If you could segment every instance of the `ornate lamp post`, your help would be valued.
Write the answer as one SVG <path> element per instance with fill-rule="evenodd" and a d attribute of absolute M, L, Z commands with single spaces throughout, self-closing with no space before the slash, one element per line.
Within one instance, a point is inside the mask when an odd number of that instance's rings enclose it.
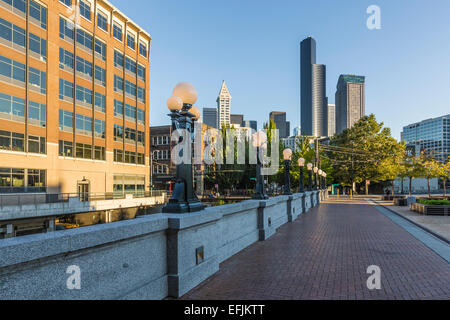
<path fill-rule="evenodd" d="M 292 157 L 292 150 L 288 148 L 283 151 L 284 167 L 284 176 L 285 180 L 284 187 L 284 195 L 291 195 L 290 180 L 290 164 Z"/>
<path fill-rule="evenodd" d="M 188 163 L 183 162 L 176 165 L 176 181 L 172 195 L 167 205 L 161 210 L 166 213 L 181 213 L 201 211 L 204 207 L 195 194 L 193 183 L 192 149 L 191 138 L 188 142 L 185 146 L 190 150 L 181 150 L 179 156 L 183 158 L 183 153 L 188 151 L 189 155 Z M 194 86 L 187 82 L 183 82 L 176 85 L 173 91 L 173 96 L 168 99 L 167 106 L 171 112 L 169 115 L 172 122 L 172 130 L 185 129 L 192 139 L 194 132 L 194 123 L 200 116 L 200 111 L 192 105 L 197 101 L 197 92 Z M 179 139 L 179 144 L 187 137 L 182 135 Z"/>
<path fill-rule="evenodd" d="M 315 166 L 313 170 L 314 174 L 314 185 L 313 189 L 316 190 L 318 189 L 318 183 L 317 178 L 318 168 L 316 167 Z"/>
<path fill-rule="evenodd" d="M 308 191 L 312 191 L 312 175 L 313 165 L 312 163 L 308 163 L 307 166 L 309 182 L 308 187 Z"/>
<path fill-rule="evenodd" d="M 322 189 L 322 176 L 323 172 L 320 168 L 318 171 L 318 188 L 319 190 Z"/>
<path fill-rule="evenodd" d="M 299 158 L 298 160 L 298 164 L 300 169 L 300 173 L 299 188 L 299 192 L 302 193 L 304 192 L 304 171 L 303 173 L 305 163 L 305 159 L 303 158 Z"/>
<path fill-rule="evenodd" d="M 327 175 L 324 171 L 323 175 L 324 179 L 324 189 L 327 189 L 327 185 L 326 180 Z"/>
<path fill-rule="evenodd" d="M 257 181 L 254 195 L 253 195 L 252 199 L 259 200 L 263 200 L 268 199 L 268 197 L 264 189 L 264 184 L 263 177 L 261 173 L 262 169 L 262 164 L 259 157 L 260 149 L 264 145 L 267 140 L 267 137 L 265 133 L 261 131 L 260 131 L 253 134 L 252 139 L 252 143 L 253 147 L 256 147 L 257 153 L 257 160 L 256 177 Z"/>

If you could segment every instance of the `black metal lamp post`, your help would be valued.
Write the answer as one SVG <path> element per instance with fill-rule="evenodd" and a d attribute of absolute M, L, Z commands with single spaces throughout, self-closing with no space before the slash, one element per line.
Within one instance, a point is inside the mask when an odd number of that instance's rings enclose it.
<path fill-rule="evenodd" d="M 257 200 L 264 200 L 269 199 L 264 189 L 264 184 L 263 177 L 261 173 L 262 169 L 262 164 L 259 157 L 260 152 L 260 148 L 263 146 L 267 139 L 266 135 L 262 130 L 252 135 L 252 144 L 255 148 L 256 146 L 257 158 L 256 179 L 256 183 L 255 192 L 252 199 Z"/>
<path fill-rule="evenodd" d="M 327 187 L 326 178 L 327 175 L 324 171 L 323 176 L 324 188 L 326 191 Z"/>
<path fill-rule="evenodd" d="M 284 195 L 291 195 L 290 180 L 290 164 L 292 157 L 292 150 L 288 148 L 283 151 L 284 167 L 284 176 L 285 180 L 284 187 Z"/>
<path fill-rule="evenodd" d="M 299 158 L 298 160 L 298 164 L 300 169 L 300 173 L 299 188 L 299 193 L 303 193 L 304 191 L 304 172 L 305 159 L 303 158 Z"/>
<path fill-rule="evenodd" d="M 324 189 L 323 188 L 323 183 L 322 176 L 323 172 L 320 168 L 318 171 L 318 190 Z"/>
<path fill-rule="evenodd" d="M 189 139 L 185 145 L 190 150 L 182 150 L 178 156 L 183 157 L 183 152 L 189 152 L 189 157 L 187 163 L 183 161 L 176 166 L 176 181 L 171 198 L 162 210 L 165 213 L 182 213 L 199 211 L 204 209 L 203 205 L 199 200 L 194 191 L 193 179 L 192 150 L 192 138 L 194 131 L 194 123 L 200 116 L 200 111 L 192 105 L 197 101 L 197 93 L 195 87 L 186 82 L 181 82 L 174 88 L 172 97 L 168 99 L 167 106 L 171 112 L 169 115 L 171 119 L 173 131 L 180 129 L 186 129 L 187 135 L 181 135 L 179 139 L 180 144 L 185 138 Z"/>
<path fill-rule="evenodd" d="M 308 191 L 312 191 L 312 173 L 313 167 L 312 163 L 308 163 L 307 166 L 309 182 L 308 187 Z"/>
<path fill-rule="evenodd" d="M 314 185 L 313 190 L 318 190 L 318 183 L 317 178 L 318 168 L 316 167 L 313 168 L 314 176 Z"/>

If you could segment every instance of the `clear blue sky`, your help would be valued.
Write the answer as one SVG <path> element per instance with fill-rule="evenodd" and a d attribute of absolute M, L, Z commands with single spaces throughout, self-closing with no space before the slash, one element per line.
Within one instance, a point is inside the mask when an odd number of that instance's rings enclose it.
<path fill-rule="evenodd" d="M 425 0 L 293 0 L 285 1 L 227 0 L 112 0 L 110 1 L 152 35 L 150 83 L 150 125 L 169 124 L 165 103 L 175 84 L 181 81 L 188 81 L 195 85 L 199 94 L 198 107 L 215 107 L 222 79 L 226 81 L 232 95 L 231 113 L 244 114 L 246 120 L 257 120 L 259 129 L 271 111 L 286 111 L 292 128 L 299 125 L 300 111 L 299 42 L 310 34 L 317 40 L 317 63 L 327 65 L 327 93 L 330 103 L 334 103 L 334 96 L 338 75 L 345 73 L 366 76 L 366 114 L 373 113 L 391 129 L 394 137 L 399 138 L 403 126 L 413 122 L 450 113 L 450 0 Z M 381 7 L 382 30 L 368 30 L 366 26 L 366 8 L 373 3 Z"/>

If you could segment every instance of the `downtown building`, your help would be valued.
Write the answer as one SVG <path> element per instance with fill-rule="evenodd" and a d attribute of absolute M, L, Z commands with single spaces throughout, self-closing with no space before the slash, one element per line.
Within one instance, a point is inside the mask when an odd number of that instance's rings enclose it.
<path fill-rule="evenodd" d="M 230 107 L 232 98 L 224 80 L 223 80 L 219 95 L 216 101 L 217 103 L 217 111 L 218 125 L 218 129 L 222 128 L 223 125 L 228 126 L 226 125 L 230 125 L 231 121 L 230 112 Z"/>
<path fill-rule="evenodd" d="M 358 121 L 365 116 L 365 76 L 349 75 L 340 75 L 337 85 L 337 90 L 335 96 L 336 133 L 338 134 L 343 132 L 344 130 L 349 129 Z"/>
<path fill-rule="evenodd" d="M 218 115 L 217 108 L 203 108 L 203 123 L 213 128 L 218 128 Z"/>
<path fill-rule="evenodd" d="M 413 155 L 417 156 L 422 152 L 427 154 L 442 162 L 444 162 L 448 160 L 450 156 L 450 114 L 443 116 L 425 120 L 405 126 L 401 135 L 401 139 L 406 145 L 407 150 Z"/>
<path fill-rule="evenodd" d="M 327 113 L 328 119 L 328 136 L 331 137 L 335 135 L 336 133 L 336 105 L 334 104 L 328 104 L 328 115 Z"/>
<path fill-rule="evenodd" d="M 290 136 L 290 122 L 286 120 L 286 112 L 284 112 L 272 111 L 269 116 L 271 121 L 272 120 L 275 124 L 276 128 L 279 132 L 279 138 L 286 138 Z"/>
<path fill-rule="evenodd" d="M 70 193 L 87 192 L 104 193 L 108 192 L 131 193 L 149 190 L 149 69 L 150 35 L 110 3 L 104 0 L 0 0 L 0 192 L 25 192 Z"/>
<path fill-rule="evenodd" d="M 326 66 L 321 64 L 316 64 L 316 42 L 311 36 L 302 41 L 300 47 L 301 55 L 300 59 L 301 73 L 301 127 L 303 135 L 319 137 L 324 137 L 328 136 L 328 117 L 327 115 L 328 107 L 326 95 Z"/>

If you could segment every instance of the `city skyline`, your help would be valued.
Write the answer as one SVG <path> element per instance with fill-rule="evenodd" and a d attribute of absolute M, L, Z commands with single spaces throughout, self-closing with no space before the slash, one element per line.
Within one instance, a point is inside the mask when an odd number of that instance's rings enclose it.
<path fill-rule="evenodd" d="M 292 127 L 299 126 L 300 80 L 298 76 L 300 68 L 298 58 L 300 41 L 311 34 L 320 45 L 317 60 L 327 65 L 327 95 L 330 103 L 334 103 L 335 85 L 340 74 L 361 74 L 366 76 L 366 114 L 373 113 L 390 128 L 397 140 L 404 125 L 445 114 L 450 94 L 445 88 L 448 81 L 422 81 L 426 78 L 446 80 L 450 70 L 450 63 L 443 53 L 448 52 L 450 44 L 441 41 L 450 35 L 450 23 L 444 14 L 450 10 L 450 4 L 446 1 L 436 1 L 433 7 L 438 9 L 429 8 L 425 4 L 402 1 L 378 3 L 382 13 L 381 30 L 369 30 L 366 26 L 368 1 L 350 1 L 344 5 L 328 0 L 318 4 L 288 0 L 283 8 L 275 3 L 266 3 L 259 8 L 259 17 L 252 14 L 255 2 L 230 1 L 223 7 L 219 3 L 203 1 L 193 4 L 170 1 L 150 3 L 146 1 L 137 0 L 127 10 L 127 15 L 144 28 L 151 30 L 154 38 L 151 59 L 152 63 L 150 115 L 150 125 L 167 124 L 165 102 L 170 95 L 172 86 L 181 81 L 190 81 L 199 89 L 199 107 L 213 107 L 217 94 L 217 89 L 223 79 L 233 88 L 234 110 L 245 109 L 245 117 L 264 123 L 275 105 L 287 112 Z M 417 19 L 412 24 L 407 17 L 416 16 L 418 12 L 427 17 L 433 16 L 434 25 L 430 26 L 425 19 Z M 187 13 L 191 21 L 181 29 L 171 21 L 181 21 Z M 401 85 L 395 92 L 390 89 L 407 78 L 409 85 Z M 320 14 L 329 22 L 325 25 L 313 18 Z M 122 7 L 127 3 L 121 0 L 112 0 L 112 4 Z M 223 45 L 224 40 L 227 44 L 219 51 L 212 49 Z M 421 39 L 421 49 L 417 49 L 417 39 Z M 440 47 L 438 51 L 424 50 L 433 47 Z M 264 40 L 270 34 L 270 47 Z M 236 18 L 233 23 L 228 19 L 231 14 Z M 216 12 L 214 18 L 204 12 Z"/>

